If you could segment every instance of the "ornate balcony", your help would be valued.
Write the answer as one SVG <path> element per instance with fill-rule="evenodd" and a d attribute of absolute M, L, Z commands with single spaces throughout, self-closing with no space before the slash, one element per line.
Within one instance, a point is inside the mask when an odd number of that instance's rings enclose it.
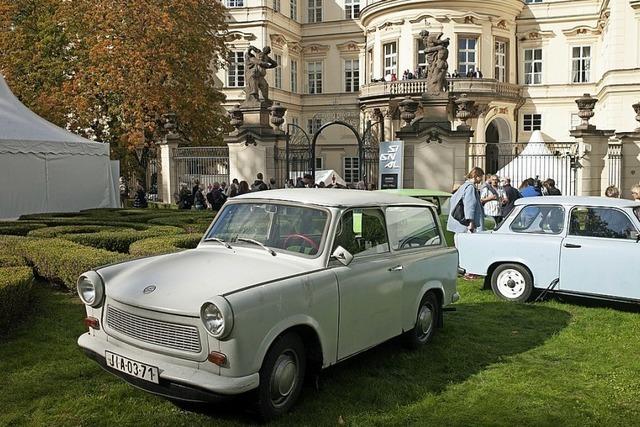
<path fill-rule="evenodd" d="M 501 82 L 494 79 L 462 78 L 448 78 L 449 91 L 455 95 L 466 93 L 468 97 L 478 102 L 502 101 L 513 102 L 517 102 L 521 100 L 521 88 L 519 85 Z M 364 85 L 360 88 L 360 103 L 367 103 L 373 101 L 390 100 L 394 98 L 401 98 L 407 96 L 419 96 L 426 91 L 427 79 L 413 79 L 411 80 L 401 80 L 390 82 L 377 82 Z"/>

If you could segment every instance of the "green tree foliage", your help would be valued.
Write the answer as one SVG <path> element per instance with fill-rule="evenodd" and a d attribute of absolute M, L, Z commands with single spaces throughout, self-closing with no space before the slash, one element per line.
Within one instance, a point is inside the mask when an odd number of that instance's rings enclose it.
<path fill-rule="evenodd" d="M 176 114 L 180 132 L 195 145 L 217 143 L 228 128 L 226 116 L 220 104 L 225 97 L 214 87 L 214 69 L 221 66 L 227 53 L 222 34 L 226 29 L 224 9 L 220 2 L 208 0 L 135 0 L 0 0 L 0 66 L 14 92 L 33 110 L 55 123 L 87 137 L 112 143 L 113 156 L 122 160 L 132 156 L 134 146 L 151 145 L 162 136 L 163 115 L 171 111 Z"/>

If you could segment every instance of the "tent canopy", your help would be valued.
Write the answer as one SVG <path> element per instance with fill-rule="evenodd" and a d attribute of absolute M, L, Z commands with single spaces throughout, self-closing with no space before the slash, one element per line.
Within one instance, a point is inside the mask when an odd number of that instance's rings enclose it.
<path fill-rule="evenodd" d="M 21 103 L 8 87 L 2 75 L 0 75 L 0 183 L 0 219 L 12 219 L 24 214 L 50 212 L 70 212 L 91 208 L 118 207 L 118 194 L 111 170 L 109 144 L 97 143 L 81 137 L 56 126 L 34 113 Z"/>

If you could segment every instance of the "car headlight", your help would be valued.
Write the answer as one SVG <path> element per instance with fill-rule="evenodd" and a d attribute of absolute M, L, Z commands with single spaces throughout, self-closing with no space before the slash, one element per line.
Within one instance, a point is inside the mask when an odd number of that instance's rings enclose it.
<path fill-rule="evenodd" d="M 229 304 L 223 297 L 216 297 L 203 304 L 200 311 L 200 316 L 207 332 L 217 339 L 223 339 L 229 335 L 233 327 L 233 313 Z"/>
<path fill-rule="evenodd" d="M 83 303 L 92 307 L 98 307 L 102 302 L 104 295 L 104 284 L 100 276 L 94 271 L 88 271 L 90 272 L 83 273 L 78 280 L 77 285 L 77 291 L 79 296 Z"/>

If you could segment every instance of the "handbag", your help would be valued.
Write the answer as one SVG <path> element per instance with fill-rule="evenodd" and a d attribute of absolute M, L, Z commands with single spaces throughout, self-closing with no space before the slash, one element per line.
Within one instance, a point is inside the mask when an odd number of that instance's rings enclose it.
<path fill-rule="evenodd" d="M 463 198 L 463 196 L 462 195 L 460 199 L 454 208 L 451 215 L 457 221 L 461 224 L 465 226 L 467 226 L 470 224 L 471 220 L 465 218 Z M 462 188 L 458 191 L 464 191 Z"/>

